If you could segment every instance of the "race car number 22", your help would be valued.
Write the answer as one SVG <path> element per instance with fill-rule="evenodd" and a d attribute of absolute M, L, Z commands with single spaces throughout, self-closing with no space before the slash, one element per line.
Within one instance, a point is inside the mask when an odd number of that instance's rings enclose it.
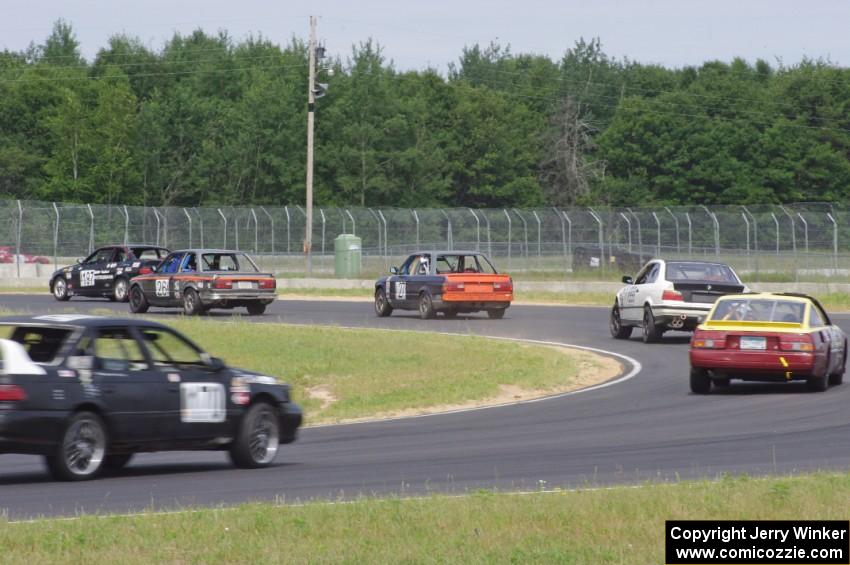
<path fill-rule="evenodd" d="M 161 297 L 165 297 L 169 296 L 169 279 L 157 279 L 155 282 L 155 292 L 156 296 Z"/>

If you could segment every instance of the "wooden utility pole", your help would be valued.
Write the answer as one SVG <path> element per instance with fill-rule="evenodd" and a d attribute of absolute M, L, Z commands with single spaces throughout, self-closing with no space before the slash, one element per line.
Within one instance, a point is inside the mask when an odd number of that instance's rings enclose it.
<path fill-rule="evenodd" d="M 315 87 L 316 65 L 316 16 L 310 16 L 309 59 L 308 102 L 306 184 L 306 220 L 304 244 L 304 251 L 306 258 L 306 273 L 308 277 L 312 275 L 312 242 L 313 220 L 313 169 L 314 135 Z"/>

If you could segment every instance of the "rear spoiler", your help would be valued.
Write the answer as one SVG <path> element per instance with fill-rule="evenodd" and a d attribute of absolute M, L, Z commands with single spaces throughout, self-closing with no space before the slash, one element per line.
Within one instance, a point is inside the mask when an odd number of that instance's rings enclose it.
<path fill-rule="evenodd" d="M 2 355 L 2 368 L 0 368 L 0 373 L 4 374 L 25 375 L 46 375 L 46 371 L 40 366 L 33 362 L 26 351 L 20 343 L 7 339 L 0 339 L 0 355 Z"/>
<path fill-rule="evenodd" d="M 708 320 L 703 322 L 703 327 L 718 327 L 722 328 L 729 327 L 734 327 L 757 328 L 762 327 L 780 329 L 802 329 L 802 323 L 786 322 L 754 321 L 734 320 Z"/>

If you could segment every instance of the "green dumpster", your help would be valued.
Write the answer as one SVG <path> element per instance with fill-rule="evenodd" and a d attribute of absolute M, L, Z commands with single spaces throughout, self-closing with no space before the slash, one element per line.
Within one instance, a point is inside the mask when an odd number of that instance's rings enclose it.
<path fill-rule="evenodd" d="M 341 234 L 334 239 L 335 273 L 336 278 L 355 278 L 360 276 L 361 268 L 361 238 L 351 234 Z"/>

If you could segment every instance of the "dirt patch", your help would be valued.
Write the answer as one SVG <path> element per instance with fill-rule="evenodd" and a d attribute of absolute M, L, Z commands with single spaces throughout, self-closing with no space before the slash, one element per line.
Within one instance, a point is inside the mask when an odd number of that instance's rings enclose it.
<path fill-rule="evenodd" d="M 548 389 L 528 389 L 512 384 L 500 384 L 498 394 L 481 400 L 462 403 L 441 405 L 384 412 L 371 417 L 333 420 L 333 424 L 364 422 L 440 413 L 467 409 L 507 405 L 546 397 L 582 389 L 611 380 L 622 373 L 623 367 L 620 362 L 610 357 L 583 350 L 557 346 L 546 346 L 570 356 L 578 362 L 578 371 L 574 378 L 568 383 Z M 325 385 L 308 388 L 306 393 L 312 398 L 322 398 L 318 395 L 330 392 Z M 322 410 L 327 406 L 323 403 Z M 535 343 L 535 347 L 541 346 Z"/>
<path fill-rule="evenodd" d="M 308 397 L 312 399 L 319 400 L 321 404 L 320 410 L 325 410 L 332 404 L 338 400 L 327 385 L 320 385 L 312 387 L 308 387 L 305 391 Z"/>

